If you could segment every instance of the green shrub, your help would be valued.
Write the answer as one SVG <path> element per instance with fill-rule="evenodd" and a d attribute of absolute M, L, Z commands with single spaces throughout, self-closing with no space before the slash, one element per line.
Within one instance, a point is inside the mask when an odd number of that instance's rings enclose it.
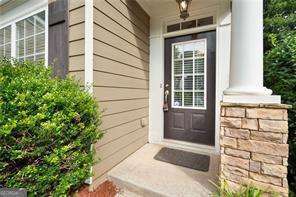
<path fill-rule="evenodd" d="M 264 72 L 265 86 L 273 90 L 274 93 L 282 96 L 282 102 L 293 106 L 293 108 L 289 110 L 289 154 L 288 178 L 290 189 L 291 191 L 296 192 L 296 30 L 296 0 L 264 0 L 264 49 L 265 53 L 264 60 Z"/>
<path fill-rule="evenodd" d="M 90 168 L 93 163 L 93 152 L 90 145 L 103 135 L 97 129 L 100 123 L 100 118 L 96 101 L 85 91 L 83 91 L 77 82 L 70 78 L 63 79 L 53 78 L 50 69 L 45 68 L 43 64 L 35 64 L 28 62 L 12 62 L 4 59 L 0 61 L 0 182 L 4 187 L 13 188 L 26 188 L 30 196 L 64 196 L 77 189 L 90 175 Z"/>

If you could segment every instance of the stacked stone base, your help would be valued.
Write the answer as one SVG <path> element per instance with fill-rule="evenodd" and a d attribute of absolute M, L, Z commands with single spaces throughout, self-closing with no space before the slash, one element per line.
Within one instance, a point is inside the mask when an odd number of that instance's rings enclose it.
<path fill-rule="evenodd" d="M 287 108 L 290 107 L 286 105 L 254 104 L 243 104 L 221 103 L 221 136 L 220 140 L 221 148 L 221 181 L 225 180 L 229 185 L 235 189 L 244 184 L 252 185 L 270 192 L 275 192 L 284 196 L 288 196 L 287 169 L 288 161 L 288 146 L 287 141 L 288 135 Z"/>

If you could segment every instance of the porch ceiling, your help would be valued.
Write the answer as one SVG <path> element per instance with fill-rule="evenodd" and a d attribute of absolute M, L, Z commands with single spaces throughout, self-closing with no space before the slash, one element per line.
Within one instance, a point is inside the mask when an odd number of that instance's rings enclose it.
<path fill-rule="evenodd" d="M 0 15 L 6 14 L 4 13 L 16 7 L 21 4 L 22 4 L 28 0 L 0 0 Z"/>
<path fill-rule="evenodd" d="M 137 0 L 137 1 L 142 7 L 150 16 L 151 17 L 161 17 L 165 15 L 173 15 L 179 12 L 179 10 L 176 0 Z M 190 8 L 194 7 L 194 9 L 200 9 L 217 5 L 219 2 L 219 0 L 192 0 L 191 4 L 189 8 L 189 12 L 190 12 Z"/>

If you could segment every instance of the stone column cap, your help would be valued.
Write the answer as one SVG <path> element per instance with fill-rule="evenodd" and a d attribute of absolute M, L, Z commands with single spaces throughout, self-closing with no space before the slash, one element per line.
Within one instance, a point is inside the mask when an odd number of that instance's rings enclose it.
<path fill-rule="evenodd" d="M 276 104 L 278 103 L 272 104 L 273 103 L 269 104 L 263 104 L 257 103 L 259 104 L 249 103 L 235 103 L 225 102 L 221 102 L 221 106 L 226 107 L 241 107 L 258 108 L 263 108 L 280 109 L 291 109 L 292 107 L 292 105 L 284 104 Z"/>

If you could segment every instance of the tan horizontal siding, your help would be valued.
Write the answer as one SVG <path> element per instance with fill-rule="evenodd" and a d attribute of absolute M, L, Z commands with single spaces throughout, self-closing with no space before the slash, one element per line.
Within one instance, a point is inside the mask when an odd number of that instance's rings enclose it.
<path fill-rule="evenodd" d="M 68 75 L 72 77 L 76 80 L 78 81 L 81 86 L 84 86 L 85 77 L 84 74 L 84 70 L 82 71 L 70 71 L 69 70 Z"/>
<path fill-rule="evenodd" d="M 84 21 L 83 23 L 79 23 L 69 27 L 69 41 L 73 41 L 75 40 L 82 39 L 84 38 L 85 26 Z"/>
<path fill-rule="evenodd" d="M 99 71 L 106 72 L 123 75 L 141 79 L 145 79 L 148 80 L 149 78 L 149 72 L 145 70 L 139 69 L 141 68 L 134 67 L 130 65 L 121 63 L 114 60 L 102 57 L 95 55 L 94 58 L 94 67 L 95 71 Z"/>
<path fill-rule="evenodd" d="M 84 82 L 85 78 L 84 69 L 85 64 L 84 59 L 84 23 L 85 19 L 84 14 L 84 5 L 85 1 L 83 0 L 69 0 L 69 29 L 68 27 L 69 33 L 69 64 L 68 69 L 69 73 L 68 74 L 69 76 L 73 76 L 76 80 L 78 80 L 81 86 L 84 86 Z"/>
<path fill-rule="evenodd" d="M 138 18 L 146 24 L 150 24 L 150 18 L 149 16 L 135 0 L 119 0 L 128 7 L 130 11 L 134 13 Z"/>
<path fill-rule="evenodd" d="M 147 128 L 144 127 L 144 128 L 139 129 L 125 135 L 104 145 L 100 147 L 96 148 L 97 157 L 103 160 L 115 153 L 119 150 L 123 148 L 128 144 L 130 144 L 132 138 L 133 139 L 137 139 L 148 134 L 147 132 Z"/>
<path fill-rule="evenodd" d="M 95 144 L 96 157 L 101 159 L 99 163 L 95 165 L 93 169 L 94 175 L 94 182 L 92 187 L 97 187 L 106 176 L 107 172 L 125 158 L 134 152 L 148 141 L 149 94 L 149 17 L 147 21 L 146 12 L 144 17 L 138 16 L 139 12 L 131 12 L 131 4 L 118 0 L 99 0 L 94 2 L 94 74 L 93 72 L 94 85 L 93 90 L 94 96 L 99 102 L 100 110 L 102 113 L 102 123 L 100 127 L 104 134 L 103 138 Z M 139 9 L 139 5 L 134 3 L 135 9 Z"/>
<path fill-rule="evenodd" d="M 94 94 L 95 98 L 99 101 L 105 101 L 124 100 L 129 100 L 143 98 L 147 98 L 149 97 L 148 90 L 137 89 L 133 89 L 108 87 L 94 87 Z"/>
<path fill-rule="evenodd" d="M 70 58 L 72 56 L 83 55 L 84 53 L 84 46 L 85 42 L 83 38 L 82 40 L 77 40 L 69 42 L 69 54 Z"/>
<path fill-rule="evenodd" d="M 93 167 L 94 176 L 94 180 L 95 180 L 104 174 L 115 166 L 131 154 L 137 150 L 145 144 L 148 140 L 148 135 L 143 135 L 145 136 L 141 136 L 137 139 L 132 139 L 128 145 L 118 151 L 107 158 L 101 161 Z"/>
<path fill-rule="evenodd" d="M 69 58 L 69 72 L 78 71 L 84 71 L 84 67 L 85 63 L 84 64 L 85 58 L 85 56 L 83 55 L 77 55 L 79 56 L 74 56 Z"/>
<path fill-rule="evenodd" d="M 123 3 L 119 0 L 107 0 L 107 2 L 113 6 L 116 9 L 125 17 L 129 20 L 136 26 L 144 32 L 144 33 L 149 34 L 149 22 L 148 24 L 143 21 L 135 15 L 135 13 L 128 9 L 127 5 Z"/>
<path fill-rule="evenodd" d="M 85 5 L 85 0 L 69 0 L 69 10 L 72 11 L 74 9 L 79 9 L 77 8 L 81 7 Z"/>
<path fill-rule="evenodd" d="M 140 109 L 138 108 L 148 107 L 148 98 L 143 98 L 145 99 L 138 99 L 126 100 L 112 101 L 104 102 L 100 102 L 100 110 L 102 111 L 102 115 L 105 116 L 109 115 L 123 112 L 131 110 Z"/>
<path fill-rule="evenodd" d="M 136 57 L 145 61 L 149 61 L 149 57 L 148 53 L 138 48 L 126 41 L 121 38 L 117 35 L 95 24 L 94 27 L 94 38 L 103 42 L 108 43 L 108 44 Z"/>
<path fill-rule="evenodd" d="M 140 39 L 135 36 L 134 34 L 123 27 L 119 24 L 117 23 L 109 17 L 104 14 L 100 11 L 98 10 L 94 10 L 94 23 L 98 25 L 119 36 L 126 41 L 129 42 L 135 46 L 136 46 L 144 51 L 149 52 L 149 48 L 148 44 L 144 42 Z"/>
<path fill-rule="evenodd" d="M 131 111 L 125 112 L 118 114 L 107 116 L 102 117 L 102 122 L 101 129 L 104 130 L 105 130 L 118 126 L 134 120 L 139 118 L 143 118 L 148 116 L 149 112 L 149 109 L 147 108 L 141 108 L 143 109 L 139 109 Z"/>
<path fill-rule="evenodd" d="M 141 118 L 134 120 L 121 125 L 104 131 L 104 137 L 99 141 L 95 144 L 95 148 L 101 147 L 102 146 L 110 142 L 128 134 L 128 133 L 133 132 L 137 130 L 142 129 L 141 120 Z"/>
<path fill-rule="evenodd" d="M 85 8 L 84 6 L 82 7 L 77 8 L 79 9 L 70 10 L 69 15 L 69 26 L 75 25 L 76 24 L 81 23 L 85 21 Z"/>
<path fill-rule="evenodd" d="M 94 84 L 95 86 L 110 87 L 132 88 L 137 89 L 148 89 L 149 87 L 149 82 L 148 80 L 138 79 L 126 76 L 119 75 L 110 73 L 99 72 L 95 71 L 94 74 Z"/>
<path fill-rule="evenodd" d="M 148 70 L 149 65 L 148 62 L 146 62 L 127 53 L 107 44 L 100 41 L 95 40 L 94 43 L 94 52 L 95 54 L 100 56 L 107 57 L 116 61 L 133 66 L 144 70 Z"/>
<path fill-rule="evenodd" d="M 94 1 L 94 5 L 96 9 L 101 11 L 103 13 L 111 18 L 126 29 L 131 32 L 137 37 L 142 40 L 146 43 L 149 43 L 149 39 L 148 34 L 145 34 L 141 29 L 136 26 L 128 19 L 121 15 L 121 13 L 104 0 L 99 0 L 101 1 Z"/>

